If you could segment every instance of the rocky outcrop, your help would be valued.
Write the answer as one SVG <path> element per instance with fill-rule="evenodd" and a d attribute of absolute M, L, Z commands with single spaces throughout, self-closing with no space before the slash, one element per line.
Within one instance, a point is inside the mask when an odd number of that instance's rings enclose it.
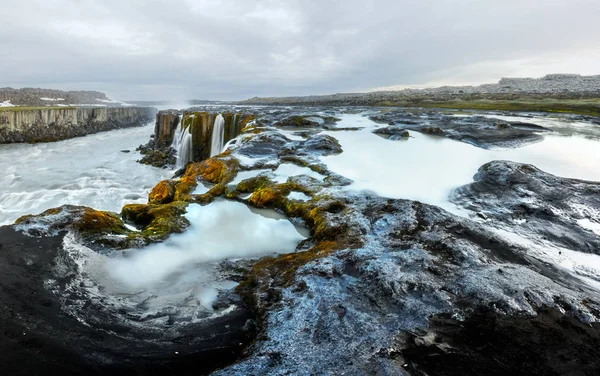
<path fill-rule="evenodd" d="M 64 231 L 38 238 L 21 233 L 12 226 L 0 227 L 0 263 L 2 270 L 0 277 L 0 299 L 5 306 L 0 312 L 0 346 L 3 350 L 0 359 L 3 368 L 16 374 L 61 375 L 102 374 L 207 374 L 236 360 L 252 337 L 251 312 L 238 301 L 232 309 L 210 318 L 183 323 L 162 321 L 158 318 L 136 316 L 131 310 L 108 306 L 102 297 L 86 295 L 79 279 L 80 267 L 72 257 L 70 252 L 78 252 L 72 237 Z"/>
<path fill-rule="evenodd" d="M 373 133 L 389 135 L 391 140 L 409 137 L 407 130 L 412 130 L 431 135 L 442 136 L 467 143 L 486 149 L 492 147 L 518 147 L 542 140 L 544 133 L 552 132 L 551 130 L 538 125 L 516 121 L 510 122 L 483 116 L 456 116 L 441 114 L 437 112 L 428 112 L 414 113 L 401 110 L 395 110 L 371 116 L 371 120 L 381 123 L 389 124 L 389 126 L 376 129 Z"/>
<path fill-rule="evenodd" d="M 6 108 L 0 112 L 0 143 L 13 143 L 26 142 L 30 143 L 58 141 L 104 131 L 143 125 L 151 121 L 157 110 L 149 107 L 94 108 L 86 107 L 48 108 Z"/>
<path fill-rule="evenodd" d="M 389 126 L 375 129 L 373 133 L 381 135 L 391 140 L 395 140 L 406 139 L 410 137 L 409 132 L 405 129 L 401 127 L 394 125 Z"/>
<path fill-rule="evenodd" d="M 161 111 L 157 113 L 154 134 L 155 145 L 160 148 L 167 147 L 171 145 L 173 138 L 175 132 L 180 122 L 180 114 L 176 111 L 168 110 L 170 111 Z"/>
<path fill-rule="evenodd" d="M 228 112 L 191 111 L 181 112 L 170 110 L 158 112 L 156 118 L 155 132 L 148 144 L 140 146 L 139 150 L 146 156 L 139 162 L 160 167 L 174 164 L 176 151 L 172 147 L 175 137 L 180 137 L 187 132 L 191 134 L 192 155 L 190 161 L 201 161 L 210 157 L 214 126 L 215 120 L 219 114 L 223 116 L 224 122 L 223 141 L 226 143 L 240 134 L 245 126 L 254 119 L 254 115 Z M 176 140 L 175 144 L 180 144 L 180 140 Z"/>
<path fill-rule="evenodd" d="M 600 254 L 600 183 L 558 177 L 542 171 L 531 165 L 505 161 L 493 161 L 481 167 L 474 178 L 475 182 L 457 189 L 452 193 L 451 200 L 498 228 L 517 233 L 526 238 L 534 238 L 539 243 L 550 242 L 555 246 L 587 253 Z"/>

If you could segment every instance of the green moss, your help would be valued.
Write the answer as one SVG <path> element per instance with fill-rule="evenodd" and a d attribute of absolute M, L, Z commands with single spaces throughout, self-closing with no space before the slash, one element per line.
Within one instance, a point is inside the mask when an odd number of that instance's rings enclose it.
<path fill-rule="evenodd" d="M 247 278 L 236 287 L 236 292 L 252 307 L 257 309 L 258 305 L 257 297 L 262 296 L 264 300 L 263 304 L 267 306 L 278 301 L 280 297 L 278 296 L 277 291 L 274 287 L 280 288 L 289 286 L 293 281 L 298 269 L 307 263 L 326 256 L 338 249 L 338 245 L 333 242 L 321 242 L 314 247 L 307 251 L 281 255 L 276 257 L 265 257 L 254 264 Z"/>
<path fill-rule="evenodd" d="M 129 234 L 129 241 L 138 240 L 147 243 L 165 239 L 172 233 L 182 233 L 190 224 L 184 216 L 188 205 L 187 202 L 178 201 L 167 204 L 150 204 L 146 205 L 142 204 L 133 204 L 124 206 L 121 213 L 124 220 L 137 226 L 142 231 Z"/>
<path fill-rule="evenodd" d="M 104 235 L 122 235 L 130 232 L 125 226 L 117 214 L 109 212 L 95 210 L 91 208 L 80 206 L 66 206 L 62 207 L 49 209 L 38 215 L 28 215 L 18 218 L 15 223 L 20 225 L 33 224 L 39 221 L 43 221 L 47 217 L 60 215 L 64 213 L 66 215 L 51 219 L 48 223 L 51 229 L 57 230 L 66 229 L 75 231 L 81 235 L 84 239 L 91 240 L 95 240 Z"/>
<path fill-rule="evenodd" d="M 261 175 L 259 176 L 243 180 L 238 184 L 236 188 L 238 192 L 245 193 L 249 193 L 253 192 L 258 189 L 274 184 L 267 176 Z"/>

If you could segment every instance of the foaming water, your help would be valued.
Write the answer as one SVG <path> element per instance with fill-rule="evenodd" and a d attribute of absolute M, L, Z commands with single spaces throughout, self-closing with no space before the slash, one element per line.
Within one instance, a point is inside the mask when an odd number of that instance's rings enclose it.
<path fill-rule="evenodd" d="M 258 257 L 272 254 L 293 252 L 299 242 L 305 238 L 290 221 L 280 216 L 260 215 L 252 211 L 245 204 L 229 201 L 217 201 L 204 207 L 195 204 L 189 205 L 186 217 L 192 225 L 182 234 L 172 235 L 167 241 L 137 250 L 130 250 L 113 258 L 92 252 L 85 256 L 87 261 L 83 263 L 83 273 L 88 276 L 108 294 L 128 301 L 128 305 L 133 305 L 150 314 L 155 311 L 165 311 L 169 307 L 177 307 L 178 313 L 186 315 L 197 315 L 198 311 L 212 310 L 212 304 L 220 291 L 230 289 L 237 284 L 219 275 L 218 264 L 222 260 Z"/>
<path fill-rule="evenodd" d="M 152 124 L 147 126 L 111 131 L 53 143 L 0 145 L 0 166 L 3 172 L 0 176 L 0 225 L 10 224 L 20 216 L 27 214 L 37 214 L 47 209 L 65 204 L 84 205 L 99 209 L 119 212 L 125 203 L 146 203 L 149 190 L 159 181 L 172 175 L 170 171 L 140 164 L 136 162 L 141 156 L 134 150 L 141 144 L 146 143 L 153 130 Z"/>
<path fill-rule="evenodd" d="M 447 200 L 452 189 L 472 182 L 473 176 L 482 165 L 493 160 L 508 160 L 516 162 L 532 164 L 545 171 L 558 176 L 588 180 L 600 181 L 600 155 L 597 141 L 581 136 L 546 135 L 544 141 L 513 149 L 496 149 L 486 150 L 461 142 L 441 137 L 421 134 L 410 130 L 411 137 L 407 140 L 391 141 L 371 133 L 376 124 L 367 120 L 361 120 L 361 126 L 371 125 L 362 130 L 350 132 L 329 132 L 330 135 L 338 139 L 344 151 L 340 154 L 321 158 L 332 171 L 355 181 L 349 188 L 359 190 L 369 190 L 386 197 L 409 199 L 440 206 L 457 214 L 465 213 Z M 559 124 L 564 128 L 567 124 Z"/>

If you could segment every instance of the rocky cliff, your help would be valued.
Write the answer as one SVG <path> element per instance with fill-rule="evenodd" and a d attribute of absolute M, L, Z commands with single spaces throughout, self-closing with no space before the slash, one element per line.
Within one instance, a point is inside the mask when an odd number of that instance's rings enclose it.
<path fill-rule="evenodd" d="M 146 156 L 140 162 L 160 167 L 175 163 L 175 155 L 178 151 L 173 149 L 173 142 L 175 138 L 183 139 L 183 135 L 187 133 L 191 134 L 191 161 L 202 161 L 210 157 L 215 120 L 219 114 L 218 112 L 200 111 L 187 111 L 182 113 L 173 110 L 159 111 L 156 116 L 155 132 L 148 144 L 140 147 L 140 151 Z M 222 112 L 224 122 L 223 131 L 223 141 L 226 143 L 240 134 L 242 130 L 250 121 L 254 119 L 254 115 L 228 112 Z M 175 143 L 182 146 L 182 139 Z"/>
<path fill-rule="evenodd" d="M 10 108 L 0 111 L 0 143 L 13 143 L 26 142 L 30 143 L 55 141 L 82 136 L 103 131 L 142 125 L 151 121 L 155 115 L 157 110 L 150 107 L 124 107 L 112 108 L 104 107 L 100 108 L 80 107 L 50 107 L 46 108 Z"/>

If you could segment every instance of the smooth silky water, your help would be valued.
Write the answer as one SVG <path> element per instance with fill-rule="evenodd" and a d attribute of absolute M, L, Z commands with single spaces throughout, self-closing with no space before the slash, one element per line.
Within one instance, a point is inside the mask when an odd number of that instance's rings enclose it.
<path fill-rule="evenodd" d="M 354 181 L 347 189 L 372 191 L 376 194 L 385 197 L 416 200 L 441 207 L 456 214 L 466 214 L 449 201 L 449 195 L 453 189 L 473 181 L 473 177 L 481 165 L 494 160 L 505 160 L 531 164 L 544 171 L 559 176 L 600 182 L 600 143 L 593 138 L 579 135 L 562 136 L 566 129 L 582 126 L 577 123 L 570 125 L 566 120 L 552 119 L 542 119 L 545 127 L 561 130 L 555 134 L 546 134 L 543 141 L 512 149 L 504 148 L 482 149 L 469 144 L 439 136 L 432 136 L 409 130 L 411 137 L 405 140 L 391 141 L 371 132 L 379 125 L 363 117 L 360 124 L 364 129 L 356 131 L 325 132 L 339 140 L 344 152 L 340 154 L 320 158 L 331 170 Z M 588 123 L 589 132 L 600 136 L 600 126 Z M 349 116 L 355 119 L 356 115 L 343 115 L 341 124 L 348 125 L 354 123 L 343 119 Z"/>
<path fill-rule="evenodd" d="M 245 258 L 256 258 L 268 255 L 293 252 L 300 241 L 308 236 L 307 231 L 295 226 L 281 214 L 267 210 L 252 210 L 244 204 L 232 201 L 218 200 L 206 206 L 191 204 L 188 208 L 186 217 L 192 225 L 183 233 L 172 235 L 164 242 L 138 249 L 134 249 L 109 255 L 101 255 L 83 247 L 71 245 L 71 253 L 81 266 L 83 275 L 89 276 L 88 282 L 83 284 L 93 289 L 101 285 L 103 292 L 115 298 L 120 306 L 131 307 L 132 313 L 148 319 L 166 318 L 187 321 L 204 319 L 218 313 L 213 312 L 212 306 L 220 291 L 232 289 L 237 284 L 220 274 L 218 266 L 221 261 Z"/>
<path fill-rule="evenodd" d="M 504 160 L 531 164 L 544 171 L 557 176 L 600 182 L 600 126 L 564 118 L 488 116 L 508 121 L 520 121 L 533 123 L 555 130 L 553 134 L 545 134 L 545 140 L 514 149 L 505 148 L 481 149 L 469 144 L 437 136 L 431 136 L 409 130 L 411 137 L 405 140 L 391 141 L 370 132 L 378 125 L 365 119 L 361 123 L 365 130 L 349 132 L 328 132 L 331 136 L 336 137 L 344 150 L 342 154 L 320 158 L 332 171 L 354 180 L 353 184 L 343 189 L 352 190 L 367 190 L 384 197 L 415 200 L 441 207 L 457 215 L 469 217 L 485 225 L 486 221 L 473 215 L 470 211 L 460 208 L 449 201 L 449 196 L 453 189 L 472 182 L 473 176 L 482 165 L 493 160 Z M 551 243 L 528 239 L 514 233 L 490 227 L 491 231 L 511 242 L 527 249 L 528 255 L 553 264 L 571 273 L 593 287 L 600 289 L 600 256 L 557 247 Z M 600 234 L 600 224 L 586 220 L 580 220 L 580 226 Z"/>

